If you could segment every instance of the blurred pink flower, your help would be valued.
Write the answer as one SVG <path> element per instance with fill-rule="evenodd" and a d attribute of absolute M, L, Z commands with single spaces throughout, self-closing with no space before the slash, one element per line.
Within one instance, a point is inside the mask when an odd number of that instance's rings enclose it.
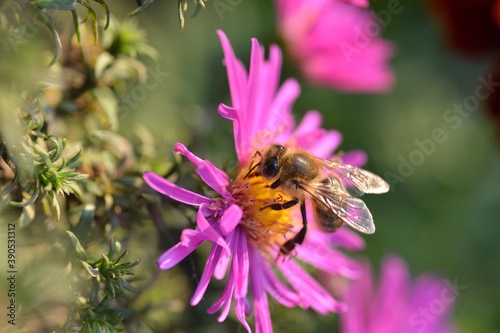
<path fill-rule="evenodd" d="M 368 8 L 369 4 L 369 1 L 367 0 L 341 0 L 344 2 L 349 3 L 356 6 L 363 8 Z"/>
<path fill-rule="evenodd" d="M 312 83 L 338 90 L 353 92 L 385 92 L 393 87 L 394 77 L 388 63 L 393 53 L 393 48 L 392 44 L 380 38 L 381 25 L 372 14 L 367 11 L 347 3 L 337 0 L 275 0 L 277 11 L 277 20 L 278 28 L 290 53 L 307 79 Z M 368 5 L 367 1 L 359 1 L 354 2 L 359 5 Z"/>
<path fill-rule="evenodd" d="M 367 261 L 363 266 L 362 278 L 353 282 L 345 300 L 349 310 L 341 316 L 341 333 L 451 333 L 455 331 L 447 320 L 451 308 L 462 287 L 454 282 L 439 279 L 430 275 L 423 275 L 419 277 L 412 283 L 407 267 L 403 260 L 397 257 L 390 257 L 383 260 L 378 286 L 374 285 L 371 269 Z"/>
<path fill-rule="evenodd" d="M 311 226 L 302 245 L 297 245 L 292 256 L 279 259 L 281 247 L 301 226 L 302 220 L 296 209 L 274 210 L 261 210 L 263 206 L 276 199 L 277 191 L 269 191 L 268 182 L 261 176 L 244 177 L 248 172 L 252 158 L 256 151 L 261 151 L 270 143 L 285 144 L 290 147 L 300 147 L 320 157 L 329 158 L 343 139 L 338 131 L 321 129 L 322 118 L 317 111 L 309 111 L 297 127 L 291 113 L 291 108 L 300 91 L 298 83 L 292 79 L 287 80 L 279 87 L 282 58 L 280 49 L 276 45 L 271 46 L 268 60 L 264 60 L 264 48 L 253 38 L 249 73 L 236 57 L 229 42 L 223 32 L 218 31 L 224 53 L 232 101 L 232 106 L 219 105 L 219 113 L 224 117 L 233 121 L 235 145 L 239 164 L 238 175 L 231 181 L 228 175 L 208 161 L 196 156 L 180 143 L 176 145 L 175 152 L 180 153 L 195 165 L 198 176 L 220 196 L 211 198 L 183 189 L 154 173 L 146 172 L 143 178 L 153 189 L 177 201 L 199 207 L 196 219 L 197 229 L 184 229 L 179 243 L 160 256 L 158 263 L 160 269 L 170 269 L 184 259 L 204 241 L 213 243 L 206 265 L 191 301 L 192 306 L 198 304 L 204 295 L 212 276 L 219 280 L 227 276 L 227 284 L 219 300 L 208 309 L 209 314 L 222 310 L 218 318 L 221 323 L 227 318 L 233 299 L 236 316 L 247 330 L 251 331 L 245 317 L 252 313 L 250 297 L 252 298 L 256 332 L 272 332 L 271 316 L 268 306 L 268 294 L 286 307 L 310 308 L 324 315 L 345 310 L 345 306 L 330 295 L 297 261 L 300 260 L 331 274 L 339 274 L 348 278 L 355 278 L 360 275 L 357 263 L 333 247 L 338 246 L 351 250 L 359 250 L 364 246 L 364 242 L 356 233 L 344 228 L 333 234 L 323 233 Z M 345 162 L 356 164 L 365 163 L 366 157 L 362 151 L 356 151 L 342 155 Z M 277 275 L 274 270 L 282 271 Z"/>

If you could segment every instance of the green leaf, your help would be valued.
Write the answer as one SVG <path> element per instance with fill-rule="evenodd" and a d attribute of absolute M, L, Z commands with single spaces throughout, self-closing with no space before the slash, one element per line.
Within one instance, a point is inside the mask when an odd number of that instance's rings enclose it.
<path fill-rule="evenodd" d="M 185 24 L 184 13 L 187 7 L 187 2 L 186 4 L 185 0 L 178 0 L 178 15 L 179 19 L 180 29 L 183 30 Z"/>
<path fill-rule="evenodd" d="M 9 202 L 10 205 L 14 207 L 23 208 L 32 204 L 38 197 L 40 192 L 41 186 L 40 182 L 37 178 L 36 183 L 36 187 L 34 192 L 30 198 L 27 201 L 23 202 L 15 202 L 13 201 Z"/>
<path fill-rule="evenodd" d="M 81 156 L 83 151 L 83 148 L 81 148 L 77 153 L 66 162 L 66 167 L 70 168 L 74 168 L 74 167 L 78 166 L 79 163 L 78 160 Z"/>
<path fill-rule="evenodd" d="M 104 31 L 105 30 L 109 27 L 110 19 L 110 11 L 108 6 L 104 0 L 92 0 L 95 2 L 101 5 L 104 9 L 106 13 L 106 23 L 104 27 Z"/>
<path fill-rule="evenodd" d="M 128 250 L 125 250 L 115 261 L 114 259 L 115 263 L 117 263 L 122 259 L 125 257 L 128 252 Z"/>
<path fill-rule="evenodd" d="M 122 316 L 119 312 L 108 317 L 107 321 L 110 325 L 114 326 L 118 325 L 121 321 L 122 320 Z"/>
<path fill-rule="evenodd" d="M 49 141 L 53 142 L 55 146 L 55 150 L 53 154 L 49 157 L 52 162 L 56 162 L 61 157 L 64 147 L 65 149 L 66 144 L 66 140 L 64 139 L 60 140 L 58 136 L 51 135 L 46 138 L 47 141 Z"/>
<path fill-rule="evenodd" d="M 88 256 L 85 250 L 81 244 L 79 240 L 71 231 L 67 230 L 66 231 L 75 251 L 79 259 L 83 260 L 87 260 Z"/>
<path fill-rule="evenodd" d="M 126 280 L 122 279 L 122 284 L 125 289 L 133 293 L 138 293 L 138 290 L 127 282 Z"/>
<path fill-rule="evenodd" d="M 90 228 L 94 220 L 95 212 L 95 205 L 91 204 L 87 204 L 84 209 L 82 213 L 78 222 L 73 231 L 76 237 L 83 242 L 85 242 L 88 235 L 90 231 Z"/>
<path fill-rule="evenodd" d="M 59 35 L 56 30 L 52 21 L 51 16 L 44 12 L 40 10 L 39 10 L 37 15 L 34 16 L 42 23 L 51 31 L 56 47 L 56 52 L 54 56 L 54 57 L 49 64 L 49 67 L 56 63 L 60 58 L 62 55 L 63 50 L 62 49 L 62 45 L 60 40 Z M 76 13 L 76 11 L 71 11 Z"/>
<path fill-rule="evenodd" d="M 33 0 L 33 4 L 38 7 L 47 9 L 68 10 L 75 10 L 76 6 L 76 0 Z"/>
<path fill-rule="evenodd" d="M 82 41 L 81 40 L 81 33 L 79 28 L 78 15 L 76 11 L 77 10 L 73 10 L 72 12 L 73 24 L 75 29 L 75 33 L 77 37 L 78 42 Z"/>
<path fill-rule="evenodd" d="M 55 209 L 56 215 L 56 220 L 59 221 L 61 213 L 59 204 L 56 198 L 56 195 L 54 191 L 49 191 L 48 193 L 51 199 L 53 208 Z"/>
<path fill-rule="evenodd" d="M 139 14 L 145 11 L 154 1 L 155 0 L 144 0 L 146 1 L 142 2 L 141 6 L 136 9 L 127 15 L 131 16 L 134 16 Z"/>
<path fill-rule="evenodd" d="M 108 281 L 107 285 L 112 297 L 115 298 L 116 298 L 116 294 L 114 286 L 112 282 L 108 280 Z"/>
<path fill-rule="evenodd" d="M 120 252 L 121 250 L 121 243 L 112 239 L 110 241 L 110 250 L 108 254 L 108 258 L 113 258 L 115 253 Z"/>
<path fill-rule="evenodd" d="M 13 180 L 9 185 L 4 188 L 1 194 L 3 196 L 7 195 L 17 184 L 19 180 L 20 176 L 20 171 L 17 171 Z"/>
<path fill-rule="evenodd" d="M 91 266 L 91 265 L 86 262 L 82 260 L 80 260 L 80 261 L 82 265 L 89 274 L 90 275 L 95 278 L 99 276 L 100 274 L 100 272 L 98 268 L 95 268 Z"/>
<path fill-rule="evenodd" d="M 83 20 L 85 21 L 89 18 L 91 19 L 93 28 L 94 40 L 94 45 L 98 44 L 97 43 L 98 35 L 98 25 L 96 15 L 94 9 L 82 0 L 76 0 L 76 1 L 87 9 L 87 17 Z"/>
<path fill-rule="evenodd" d="M 137 266 L 141 261 L 141 259 L 138 259 L 132 262 L 129 262 L 125 263 L 115 266 L 115 268 L 124 270 L 127 269 Z"/>

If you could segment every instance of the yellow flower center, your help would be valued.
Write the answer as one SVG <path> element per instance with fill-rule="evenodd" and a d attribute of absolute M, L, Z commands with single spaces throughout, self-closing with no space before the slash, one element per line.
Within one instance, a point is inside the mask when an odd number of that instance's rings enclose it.
<path fill-rule="evenodd" d="M 249 169 L 245 168 L 239 174 L 232 184 L 231 191 L 238 204 L 243 210 L 243 217 L 240 223 L 245 229 L 248 237 L 252 245 L 256 247 L 270 260 L 277 259 L 270 257 L 270 253 L 275 253 L 285 242 L 293 237 L 295 233 L 294 228 L 302 223 L 300 218 L 297 218 L 297 208 L 293 207 L 288 209 L 278 210 L 273 210 L 267 206 L 273 204 L 286 202 L 293 199 L 277 189 L 271 189 L 269 185 L 273 182 L 261 176 L 256 175 L 254 172 L 247 176 Z"/>

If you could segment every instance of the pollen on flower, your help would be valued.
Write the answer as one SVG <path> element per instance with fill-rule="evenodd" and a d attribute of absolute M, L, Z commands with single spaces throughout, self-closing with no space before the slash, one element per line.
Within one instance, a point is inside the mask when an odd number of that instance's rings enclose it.
<path fill-rule="evenodd" d="M 254 172 L 249 175 L 245 178 L 248 173 L 248 168 L 244 168 L 240 173 L 231 186 L 231 191 L 238 204 L 243 210 L 243 217 L 240 222 L 244 228 L 252 245 L 259 249 L 264 256 L 271 260 L 270 254 L 276 252 L 270 250 L 279 248 L 288 240 L 294 236 L 294 228 L 303 222 L 297 217 L 297 211 L 295 207 L 281 210 L 273 210 L 267 207 L 271 204 L 282 203 L 292 200 L 292 198 L 283 193 L 278 189 L 269 189 L 270 181 Z"/>

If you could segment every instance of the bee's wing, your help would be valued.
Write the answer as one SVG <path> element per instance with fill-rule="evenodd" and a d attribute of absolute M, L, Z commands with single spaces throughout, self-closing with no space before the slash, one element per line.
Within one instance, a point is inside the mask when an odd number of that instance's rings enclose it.
<path fill-rule="evenodd" d="M 360 196 L 366 193 L 370 193 L 379 194 L 388 192 L 390 188 L 388 183 L 380 177 L 366 170 L 350 165 L 327 160 L 323 160 L 323 163 L 327 169 L 329 177 L 333 177 L 341 182 L 341 183 L 349 192 L 351 194 L 355 196 Z"/>
<path fill-rule="evenodd" d="M 317 202 L 322 204 L 330 209 L 340 218 L 351 227 L 365 234 L 373 234 L 375 231 L 375 227 L 371 213 L 365 204 L 362 200 L 351 196 L 344 191 L 339 183 L 334 181 L 328 182 L 323 181 L 309 186 L 305 190 L 309 193 L 314 203 Z"/>

